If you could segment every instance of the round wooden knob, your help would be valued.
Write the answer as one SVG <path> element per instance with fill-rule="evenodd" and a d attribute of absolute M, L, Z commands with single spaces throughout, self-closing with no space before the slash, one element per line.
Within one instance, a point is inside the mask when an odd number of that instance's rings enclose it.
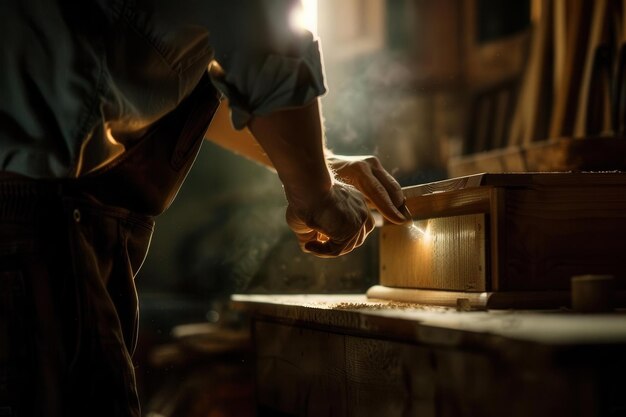
<path fill-rule="evenodd" d="M 574 311 L 588 313 L 608 312 L 613 310 L 613 289 L 614 277 L 610 275 L 582 275 L 572 277 L 571 282 L 571 297 L 572 307 Z"/>

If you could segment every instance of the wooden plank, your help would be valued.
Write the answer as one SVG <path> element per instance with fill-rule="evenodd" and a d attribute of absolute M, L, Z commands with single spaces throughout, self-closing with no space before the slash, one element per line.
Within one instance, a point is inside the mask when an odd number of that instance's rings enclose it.
<path fill-rule="evenodd" d="M 348 334 L 331 326 L 312 331 L 303 324 L 286 325 L 264 320 L 254 320 L 254 335 L 257 348 L 258 384 L 260 416 L 290 415 L 323 416 L 366 416 L 370 415 L 435 416 L 503 416 L 610 415 L 610 411 L 623 410 L 626 364 L 621 344 L 603 345 L 602 349 L 588 350 L 588 340 L 583 335 L 581 345 L 570 345 L 570 351 L 554 348 L 563 341 L 563 333 L 606 334 L 613 340 L 623 338 L 626 331 L 623 318 L 618 324 L 611 316 L 574 316 L 551 314 L 516 314 L 475 312 L 471 313 L 444 313 L 435 318 L 422 316 L 414 334 L 420 335 L 416 343 L 390 340 L 365 330 L 359 335 Z M 474 341 L 492 340 L 491 348 L 480 347 L 466 348 L 453 344 L 456 333 L 450 332 L 443 338 L 435 333 L 446 327 L 453 329 L 464 328 Z M 509 338 L 495 338 L 491 333 L 494 328 L 505 333 L 533 333 L 546 344 L 535 345 Z M 398 316 L 395 321 L 408 321 Z M 249 296 L 248 305 L 255 304 Z"/>
<path fill-rule="evenodd" d="M 436 193 L 425 195 L 419 198 L 407 198 L 406 204 L 414 219 L 418 220 L 436 217 L 447 217 L 457 215 L 483 213 L 487 213 L 490 208 L 490 192 L 489 187 L 478 187 L 473 189 L 452 191 L 445 193 Z"/>
<path fill-rule="evenodd" d="M 370 415 L 374 416 L 401 415 L 410 406 L 411 402 L 406 381 L 406 374 L 403 365 L 404 359 L 400 355 L 399 348 L 401 344 L 382 340 L 368 339 L 352 336 L 345 336 L 345 345 L 347 400 L 349 406 L 349 416 L 357 417 Z M 421 347 L 414 350 L 414 354 L 427 357 L 429 352 Z M 419 400 L 426 400 L 428 405 L 433 406 L 434 396 L 427 396 Z M 435 391 L 431 388 L 431 392 Z"/>
<path fill-rule="evenodd" d="M 453 79 L 458 79 L 462 77 L 465 66 L 462 42 L 464 38 L 460 34 L 462 26 L 458 24 L 441 25 L 437 22 L 459 22 L 462 6 L 457 0 L 445 0 L 434 2 L 419 0 L 403 4 L 404 8 L 403 17 L 406 21 L 399 24 L 406 24 L 410 31 L 407 35 L 414 39 L 419 39 L 419 42 L 409 41 L 415 58 L 412 68 L 416 79 L 423 84 L 434 84 L 448 83 Z M 388 21 L 389 25 L 398 25 L 398 21 Z M 400 8 L 402 3 L 397 3 Z"/>
<path fill-rule="evenodd" d="M 556 98 L 559 82 L 566 70 L 567 36 L 567 9 L 569 5 L 567 4 L 566 0 L 554 0 L 554 10 L 553 17 L 554 21 L 553 26 L 553 48 L 554 54 L 553 77 L 553 94 Z"/>
<path fill-rule="evenodd" d="M 391 415 L 416 416 L 502 416 L 605 415 L 610 410 L 622 410 L 625 404 L 621 394 L 626 387 L 622 377 L 626 369 L 623 348 L 626 344 L 626 320 L 620 315 L 578 315 L 551 313 L 527 313 L 459 312 L 418 308 L 414 305 L 368 301 L 362 296 L 235 296 L 236 303 L 254 314 L 254 334 L 257 350 L 258 416 L 283 415 L 334 416 Z M 345 303 L 353 305 L 351 313 L 360 316 L 352 330 L 328 325 L 336 320 L 321 317 L 345 313 Z M 294 315 L 312 319 L 286 325 L 263 319 L 283 321 Z M 397 329 L 405 329 L 406 341 L 397 341 Z M 265 309 L 269 304 L 276 315 L 269 318 Z M 294 313 L 294 310 L 315 310 L 315 313 Z M 316 331 L 310 327 L 322 324 Z"/>
<path fill-rule="evenodd" d="M 476 126 L 474 132 L 475 136 L 473 152 L 481 152 L 491 148 L 490 143 L 492 136 L 492 132 L 494 109 L 493 97 L 488 96 L 483 96 L 475 103 L 476 107 L 476 110 L 474 114 L 474 118 L 476 122 Z"/>
<path fill-rule="evenodd" d="M 462 29 L 462 34 L 459 38 L 463 44 L 464 61 L 467 83 L 472 89 L 484 90 L 510 79 L 519 77 L 523 71 L 526 64 L 528 46 L 530 39 L 530 30 L 525 30 L 496 39 L 492 39 L 486 42 L 481 42 L 478 37 L 479 31 L 477 26 L 478 20 L 477 10 L 481 7 L 478 0 L 466 0 L 462 2 L 457 2 L 463 10 L 460 22 Z"/>
<path fill-rule="evenodd" d="M 471 309 L 509 309 L 513 308 L 520 309 L 545 309 L 565 307 L 570 306 L 570 291 L 502 291 L 470 292 L 443 290 L 433 290 L 414 288 L 398 288 L 379 285 L 369 288 L 367 294 L 371 299 L 389 300 L 430 305 L 435 305 L 454 308 L 465 305 Z M 620 292 L 615 296 L 622 304 L 626 299 L 626 292 Z"/>
<path fill-rule="evenodd" d="M 509 146 L 527 144 L 533 141 L 547 139 L 551 105 L 552 85 L 552 66 L 553 62 L 552 51 L 554 0 L 543 0 L 542 5 L 542 11 L 540 20 L 536 22 L 533 30 L 530 54 L 512 123 L 509 136 Z"/>
<path fill-rule="evenodd" d="M 415 222 L 410 226 L 384 225 L 381 231 L 380 248 L 380 281 L 382 285 L 394 287 L 421 288 L 472 291 L 480 292 L 486 290 L 485 221 L 485 214 L 475 214 L 450 217 L 439 217 Z"/>
<path fill-rule="evenodd" d="M 368 288 L 367 295 L 370 299 L 377 300 L 391 300 L 410 303 L 415 303 L 429 305 L 433 305 L 456 308 L 458 304 L 458 300 L 467 300 L 471 308 L 476 308 L 483 309 L 487 307 L 488 299 L 491 293 L 485 292 L 470 292 L 446 290 L 440 290 L 413 288 L 399 288 L 382 285 L 378 285 Z"/>
<path fill-rule="evenodd" d="M 589 0 L 577 0 L 563 5 L 565 9 L 566 42 L 565 47 L 565 62 L 563 69 L 555 80 L 555 95 L 551 121 L 549 137 L 554 138 L 573 136 L 574 131 L 574 125 L 576 121 L 577 107 L 584 67 L 590 24 L 590 19 L 593 1 Z M 557 0 L 564 4 L 564 0 Z"/>
<path fill-rule="evenodd" d="M 288 415 L 326 416 L 341 417 L 347 416 L 347 404 L 344 347 L 344 337 L 302 328 L 257 321 L 255 325 L 257 382 L 257 400 L 261 408 Z"/>
<path fill-rule="evenodd" d="M 500 288 L 500 281 L 506 279 L 507 271 L 503 261 L 507 259 L 507 243 L 508 236 L 505 221 L 506 193 L 506 189 L 497 187 L 492 189 L 491 204 L 490 213 L 488 217 L 489 224 L 486 230 L 487 242 L 489 252 L 486 257 L 487 261 L 486 280 L 485 290 L 490 291 L 498 291 Z"/>
<path fill-rule="evenodd" d="M 588 137 L 584 140 L 574 140 L 566 138 L 532 144 L 522 147 L 516 147 L 491 151 L 471 156 L 457 157 L 451 159 L 448 165 L 448 174 L 454 177 L 471 175 L 483 172 L 531 172 L 606 171 L 619 170 L 626 171 L 626 141 L 621 138 L 599 137 Z"/>
<path fill-rule="evenodd" d="M 513 101 L 514 93 L 513 89 L 504 89 L 495 96 L 494 123 L 492 133 L 491 149 L 495 149 L 505 147 L 508 135 L 508 128 L 510 124 L 510 119 L 512 112 L 512 107 L 511 102 Z"/>
<path fill-rule="evenodd" d="M 239 294 L 232 297 L 234 308 L 252 314 L 259 319 L 279 321 L 288 324 L 306 325 L 310 328 L 331 328 L 344 334 L 378 336 L 384 335 L 391 340 L 401 340 L 426 346 L 443 346 L 461 349 L 486 349 L 491 352 L 501 350 L 506 342 L 529 342 L 522 345 L 523 349 L 533 346 L 550 354 L 561 354 L 563 349 L 574 347 L 582 351 L 593 346 L 626 346 L 626 317 L 621 313 L 587 315 L 573 314 L 559 310 L 546 312 L 512 311 L 504 312 L 484 311 L 458 312 L 453 309 L 393 301 L 369 299 L 363 294 L 355 295 L 312 294 L 308 295 L 245 295 Z M 508 343 L 507 349 L 515 347 L 516 343 Z M 345 320 L 345 315 L 351 315 L 353 319 Z"/>
<path fill-rule="evenodd" d="M 586 274 L 606 274 L 615 275 L 618 288 L 626 288 L 626 265 L 623 261 L 623 254 L 626 247 L 626 186 L 595 186 L 587 184 L 577 187 L 538 187 L 521 190 L 513 189 L 507 190 L 505 219 L 507 235 L 506 248 L 507 257 L 503 259 L 506 277 L 499 280 L 499 290 L 568 290 L 571 276 Z"/>
<path fill-rule="evenodd" d="M 624 0 L 616 0 L 611 3 L 612 8 L 610 14 L 614 16 L 613 25 L 615 33 L 616 57 L 614 78 L 612 88 L 612 130 L 615 135 L 622 135 L 626 134 L 626 5 Z"/>
<path fill-rule="evenodd" d="M 489 354 L 484 351 L 451 350 L 439 347 L 430 348 L 385 340 L 357 337 L 325 331 L 302 330 L 295 347 L 281 337 L 286 333 L 295 333 L 299 329 L 263 322 L 255 324 L 258 350 L 265 353 L 268 345 L 275 345 L 274 335 L 286 344 L 282 349 L 270 353 L 274 362 L 296 367 L 303 361 L 310 368 L 327 369 L 327 360 L 332 357 L 338 374 L 345 375 L 344 388 L 335 391 L 327 385 L 323 372 L 305 372 L 274 375 L 269 373 L 259 375 L 258 384 L 260 392 L 282 388 L 299 399 L 291 407 L 275 406 L 263 395 L 259 397 L 260 415 L 342 416 L 397 415 L 421 417 L 436 416 L 524 416 L 583 415 L 592 415 L 594 410 L 614 405 L 607 397 L 593 395 L 605 383 L 610 382 L 612 388 L 620 387 L 618 374 L 624 369 L 624 360 L 616 361 L 612 371 L 594 368 L 584 361 L 567 368 L 556 361 L 544 362 L 536 357 L 534 350 L 518 351 L 513 354 Z M 327 355 L 320 355 L 315 349 L 321 339 L 328 342 L 321 347 Z M 269 358 L 258 353 L 263 367 Z M 333 411 L 338 403 L 345 407 L 339 411 Z M 292 363 L 295 355 L 300 355 L 298 362 Z M 529 384 L 529 380 L 543 383 Z"/>
<path fill-rule="evenodd" d="M 580 88 L 580 92 L 576 120 L 574 127 L 574 136 L 582 138 L 587 135 L 601 133 L 601 128 L 596 124 L 590 121 L 588 117 L 590 113 L 596 110 L 596 106 L 603 104 L 596 101 L 593 97 L 600 85 L 596 82 L 598 77 L 601 77 L 601 70 L 598 66 L 598 59 L 597 52 L 602 43 L 606 28 L 608 11 L 608 0 L 594 0 L 591 23 L 582 78 Z"/>
<path fill-rule="evenodd" d="M 446 192 L 477 187 L 483 185 L 484 177 L 487 174 L 481 173 L 475 175 L 459 177 L 440 181 L 405 187 L 403 188 L 404 196 L 408 199 L 435 193 Z"/>
<path fill-rule="evenodd" d="M 520 187 L 549 186 L 610 185 L 626 185 L 626 175 L 618 172 L 598 172 L 576 173 L 552 172 L 526 172 L 524 173 L 481 173 L 429 183 L 412 186 L 404 187 L 403 191 L 407 200 L 418 199 L 423 196 L 445 193 L 449 196 L 451 191 L 466 190 L 482 187 Z"/>

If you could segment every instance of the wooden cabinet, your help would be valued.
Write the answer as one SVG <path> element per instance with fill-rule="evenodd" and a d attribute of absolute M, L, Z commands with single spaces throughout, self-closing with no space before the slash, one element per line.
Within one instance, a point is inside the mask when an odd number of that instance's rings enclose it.
<path fill-rule="evenodd" d="M 373 287 L 368 294 L 375 298 L 388 298 L 456 306 L 457 298 L 468 298 L 472 305 L 496 308 L 523 307 L 556 307 L 569 305 L 570 280 L 573 276 L 587 274 L 608 274 L 616 277 L 618 299 L 626 288 L 626 264 L 622 261 L 626 245 L 626 175 L 619 173 L 527 173 L 523 174 L 483 174 L 406 188 L 407 205 L 415 220 L 411 226 L 384 225 L 381 231 L 380 250 L 380 282 L 383 287 Z"/>

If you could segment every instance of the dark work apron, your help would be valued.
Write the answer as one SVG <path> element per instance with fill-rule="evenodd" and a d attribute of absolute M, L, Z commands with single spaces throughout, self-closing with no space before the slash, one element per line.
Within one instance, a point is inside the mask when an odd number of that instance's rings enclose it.
<path fill-rule="evenodd" d="M 169 206 L 192 165 L 209 124 L 219 104 L 219 95 L 205 75 L 193 92 L 173 111 L 156 122 L 122 157 L 100 170 L 77 180 L 34 180 L 4 173 L 0 177 L 0 416 L 90 417 L 140 417 L 131 353 L 136 343 L 138 308 L 134 278 L 146 255 L 154 225 L 153 217 Z"/>

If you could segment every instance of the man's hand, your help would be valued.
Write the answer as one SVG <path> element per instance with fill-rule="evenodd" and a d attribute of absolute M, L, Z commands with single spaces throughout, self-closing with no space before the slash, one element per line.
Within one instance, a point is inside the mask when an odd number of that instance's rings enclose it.
<path fill-rule="evenodd" d="M 281 179 L 289 205 L 286 214 L 288 224 L 295 233 L 303 250 L 321 257 L 334 257 L 347 253 L 361 245 L 374 226 L 374 222 L 368 209 L 366 201 L 390 221 L 397 224 L 405 223 L 411 217 L 403 215 L 404 198 L 400 187 L 393 177 L 384 170 L 376 157 L 348 157 L 325 154 L 318 99 L 303 107 L 277 111 L 265 116 L 254 116 L 248 126 L 250 131 L 260 146 L 248 146 L 242 152 L 243 144 L 235 150 L 257 161 L 273 166 Z M 341 182 L 334 181 L 327 163 L 338 176 Z M 221 141 L 232 149 L 237 140 Z M 253 140 L 252 136 L 239 134 L 239 138 L 247 138 L 248 143 Z"/>
<path fill-rule="evenodd" d="M 374 156 L 352 156 L 328 155 L 327 159 L 329 166 L 336 174 L 340 180 L 355 187 L 364 195 L 370 207 L 377 209 L 386 219 L 395 224 L 402 224 L 410 221 L 410 217 L 406 218 L 408 211 L 405 206 L 405 199 L 399 184 L 382 166 L 379 160 Z"/>
<path fill-rule="evenodd" d="M 297 207 L 291 202 L 287 208 L 286 219 L 289 226 L 297 236 L 301 249 L 321 257 L 333 257 L 342 255 L 361 245 L 374 226 L 374 221 L 365 203 L 362 194 L 350 185 L 335 182 L 331 187 L 327 195 L 308 208 Z"/>
<path fill-rule="evenodd" d="M 269 158 L 282 182 L 288 203 L 287 222 L 296 235 L 303 250 L 321 257 L 334 257 L 347 253 L 361 245 L 375 225 L 363 196 L 356 188 L 333 180 L 325 159 L 322 129 L 318 101 L 315 101 L 303 107 L 277 111 L 266 116 L 255 116 L 249 124 L 250 130 Z"/>

